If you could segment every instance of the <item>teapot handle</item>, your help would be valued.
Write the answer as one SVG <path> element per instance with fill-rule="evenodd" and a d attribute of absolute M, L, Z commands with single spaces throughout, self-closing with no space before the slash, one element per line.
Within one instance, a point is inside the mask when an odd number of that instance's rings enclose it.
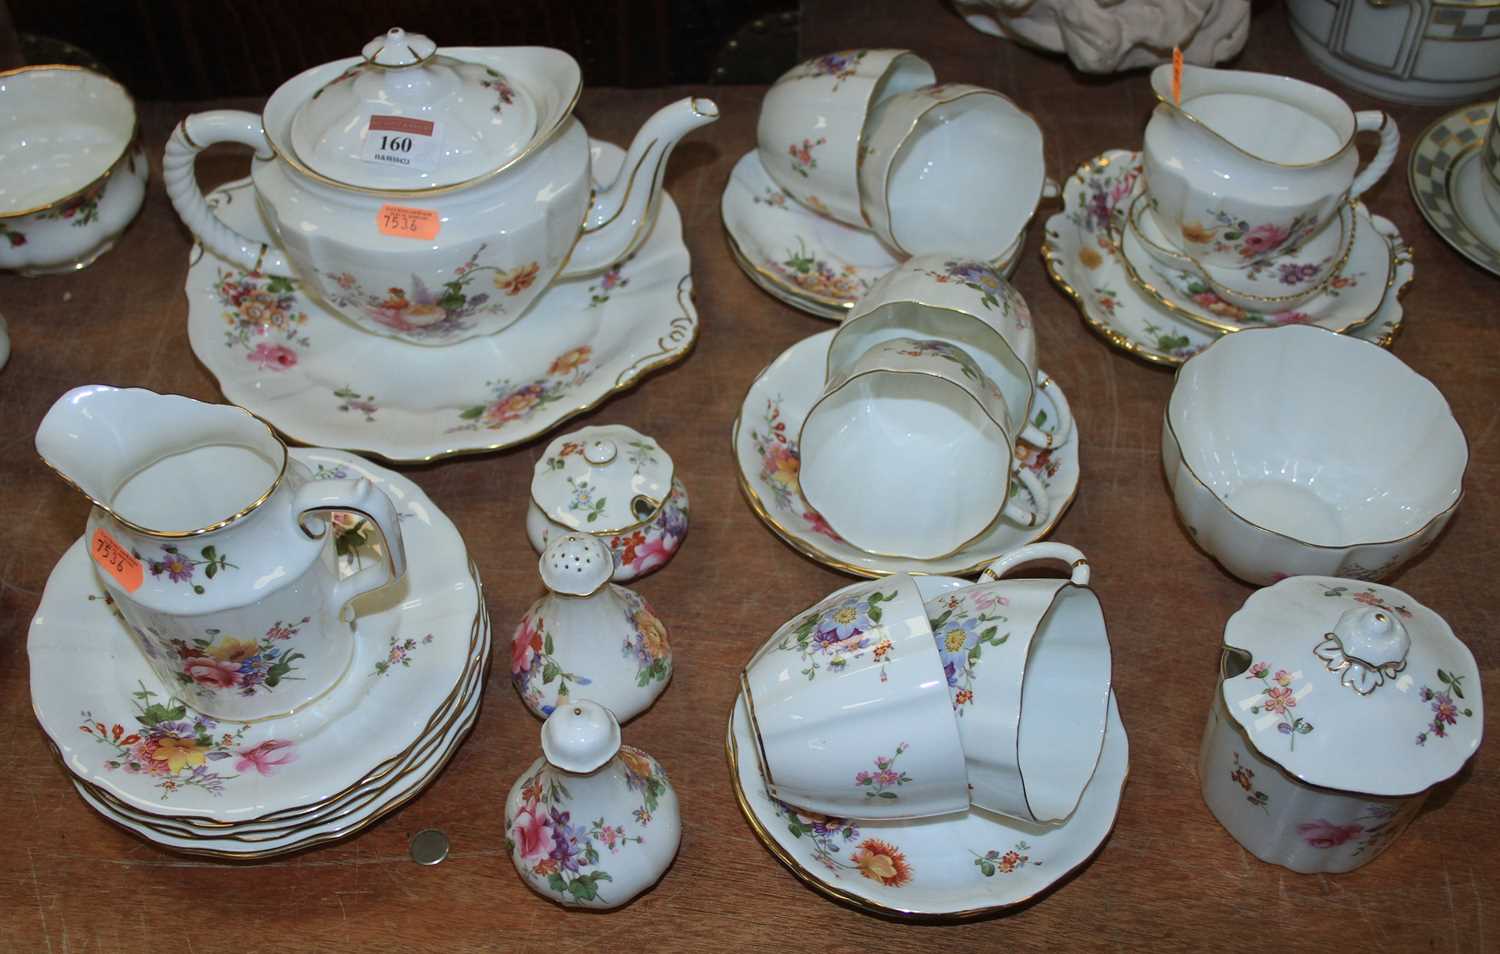
<path fill-rule="evenodd" d="M 177 213 L 202 245 L 215 254 L 251 273 L 292 275 L 284 254 L 279 248 L 250 238 L 228 227 L 214 214 L 197 183 L 194 166 L 197 154 L 210 145 L 223 142 L 241 143 L 255 150 L 255 158 L 266 161 L 273 158 L 259 117 L 252 113 L 234 110 L 213 110 L 190 115 L 179 123 L 169 138 L 163 158 L 163 177 L 166 190 Z"/>
<path fill-rule="evenodd" d="M 406 572 L 406 559 L 398 515 L 390 497 L 366 478 L 310 481 L 297 490 L 291 504 L 300 529 L 310 537 L 317 538 L 328 532 L 332 520 L 325 511 L 340 511 L 357 513 L 374 523 L 383 537 L 387 559 L 360 570 L 335 584 L 332 594 L 332 603 L 340 619 L 351 619 L 345 614 L 354 598 L 400 579 Z M 317 532 L 309 527 L 308 518 L 315 514 L 322 518 L 323 528 Z"/>
<path fill-rule="evenodd" d="M 1376 182 L 1387 172 L 1393 161 L 1399 146 L 1399 133 L 1395 121 L 1385 112 L 1378 110 L 1368 110 L 1355 113 L 1355 134 L 1362 132 L 1377 132 L 1381 141 L 1376 154 L 1354 178 L 1349 191 L 1349 199 L 1356 198 Z"/>
<path fill-rule="evenodd" d="M 1090 577 L 1090 566 L 1082 552 L 1069 545 L 1052 542 L 1044 542 L 1024 545 L 1002 555 L 985 566 L 979 577 L 981 582 L 997 581 L 1012 570 L 1022 565 L 1041 560 L 1054 560 L 1069 564 L 1071 571 L 1071 583 L 1081 586 L 1089 585 Z"/>

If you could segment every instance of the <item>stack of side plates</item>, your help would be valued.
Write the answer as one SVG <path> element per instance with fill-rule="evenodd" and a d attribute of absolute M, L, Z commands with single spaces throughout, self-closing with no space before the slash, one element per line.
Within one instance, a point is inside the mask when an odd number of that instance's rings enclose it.
<path fill-rule="evenodd" d="M 367 477 L 390 495 L 400 515 L 410 571 L 404 581 L 358 598 L 358 646 L 349 670 L 331 692 L 290 716 L 253 723 L 221 722 L 194 712 L 157 680 L 99 582 L 82 539 L 55 566 L 29 633 L 33 710 L 83 799 L 109 821 L 153 843 L 190 854 L 245 859 L 268 857 L 351 836 L 419 794 L 440 772 L 475 722 L 487 669 L 491 635 L 479 579 L 456 528 L 411 481 L 350 454 L 323 449 L 295 449 L 290 453 L 321 478 Z M 377 534 L 344 541 L 340 570 L 349 574 L 369 561 L 383 559 Z"/>

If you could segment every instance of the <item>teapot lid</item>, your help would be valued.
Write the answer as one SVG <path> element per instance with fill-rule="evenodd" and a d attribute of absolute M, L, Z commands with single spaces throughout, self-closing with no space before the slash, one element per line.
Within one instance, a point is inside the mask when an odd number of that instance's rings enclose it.
<path fill-rule="evenodd" d="M 1414 795 L 1455 774 L 1476 749 L 1482 737 L 1483 715 L 1479 673 L 1472 655 L 1440 616 L 1393 587 L 1342 578 L 1297 575 L 1255 592 L 1225 625 L 1225 648 L 1248 654 L 1248 666 L 1235 674 L 1227 665 L 1221 690 L 1226 709 L 1258 752 L 1307 784 L 1377 796 Z"/>
<path fill-rule="evenodd" d="M 538 108 L 528 92 L 491 66 L 440 53 L 431 38 L 396 27 L 369 42 L 362 50 L 363 58 L 321 86 L 298 107 L 290 125 L 290 145 L 298 160 L 319 175 L 345 185 L 384 190 L 428 189 L 466 182 L 508 163 L 528 147 L 539 130 Z"/>
<path fill-rule="evenodd" d="M 623 425 L 589 426 L 553 440 L 535 467 L 531 488 L 533 502 L 551 521 L 573 530 L 596 534 L 620 532 L 653 520 L 672 490 L 674 467 L 671 457 L 651 438 Z"/>

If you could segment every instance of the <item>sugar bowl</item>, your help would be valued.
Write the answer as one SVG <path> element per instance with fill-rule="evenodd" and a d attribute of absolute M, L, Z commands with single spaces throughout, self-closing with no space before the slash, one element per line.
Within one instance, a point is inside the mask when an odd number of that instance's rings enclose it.
<path fill-rule="evenodd" d="M 1480 675 L 1473 656 L 1439 615 L 1392 587 L 1336 577 L 1296 576 L 1255 592 L 1226 625 L 1219 691 L 1215 694 L 1200 752 L 1199 770 L 1202 795 L 1211 812 L 1239 843 L 1258 858 L 1304 873 L 1350 871 L 1378 857 L 1414 818 L 1432 787 L 1456 774 L 1477 749 L 1484 729 Z"/>
<path fill-rule="evenodd" d="M 687 532 L 689 503 L 686 487 L 676 478 L 673 460 L 655 440 L 623 425 L 589 426 L 559 437 L 549 444 L 534 469 L 526 526 L 531 545 L 541 554 L 554 534 L 565 532 L 586 532 L 603 540 L 614 554 L 615 568 L 612 579 L 623 584 L 663 566 L 676 552 Z"/>

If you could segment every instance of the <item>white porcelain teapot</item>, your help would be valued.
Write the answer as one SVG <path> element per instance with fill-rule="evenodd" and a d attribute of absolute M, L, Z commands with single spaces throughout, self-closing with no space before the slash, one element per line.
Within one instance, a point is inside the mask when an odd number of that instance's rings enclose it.
<path fill-rule="evenodd" d="M 718 118 L 713 101 L 688 97 L 659 110 L 639 131 L 613 184 L 599 185 L 591 178 L 589 137 L 571 114 L 581 88 L 579 65 L 563 51 L 536 47 L 439 47 L 429 38 L 394 28 L 365 46 L 361 55 L 314 67 L 287 81 L 271 95 L 262 115 L 220 109 L 190 115 L 177 126 L 166 147 L 163 179 L 177 212 L 205 247 L 248 271 L 294 276 L 332 308 L 367 330 L 421 344 L 450 344 L 506 328 L 558 276 L 574 277 L 608 267 L 633 251 L 649 232 L 668 154 L 683 135 Z M 193 160 L 203 147 L 233 141 L 255 149 L 252 176 L 258 205 L 278 244 L 271 248 L 236 232 L 215 218 L 194 178 Z"/>

